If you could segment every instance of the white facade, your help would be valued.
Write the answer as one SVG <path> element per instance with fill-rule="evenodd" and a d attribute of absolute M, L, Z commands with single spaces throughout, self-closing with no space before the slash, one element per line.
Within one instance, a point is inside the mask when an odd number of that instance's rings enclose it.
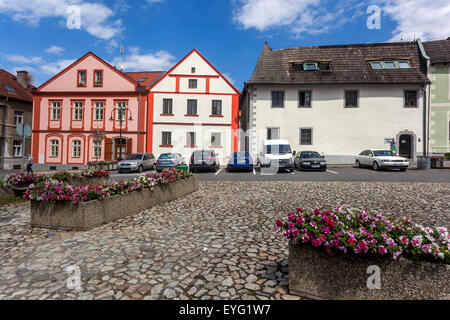
<path fill-rule="evenodd" d="M 261 141 L 267 139 L 267 128 L 279 128 L 279 139 L 285 139 L 289 141 L 293 150 L 297 152 L 311 150 L 323 153 L 330 164 L 349 164 L 354 163 L 356 154 L 368 149 L 391 149 L 390 143 L 385 143 L 386 138 L 395 138 L 397 154 L 401 143 L 407 143 L 410 137 L 410 153 L 413 158 L 423 154 L 423 121 L 424 93 L 419 85 L 322 85 L 304 86 L 288 85 L 284 86 L 256 85 L 250 85 L 248 89 L 249 99 L 249 117 L 248 122 L 249 150 L 253 155 L 257 154 Z M 344 108 L 345 90 L 358 90 L 358 108 Z M 312 92 L 311 108 L 299 107 L 299 90 Z M 405 107 L 405 91 L 417 90 L 417 108 Z M 272 108 L 272 91 L 284 91 L 284 108 Z M 312 139 L 311 144 L 300 144 L 300 128 L 312 129 Z"/>
<path fill-rule="evenodd" d="M 197 149 L 214 149 L 219 155 L 220 164 L 225 164 L 225 159 L 232 151 L 237 150 L 237 138 L 234 139 L 234 132 L 238 126 L 238 105 L 240 92 L 231 85 L 197 50 L 193 50 L 155 84 L 150 88 L 149 105 L 154 112 L 149 119 L 153 127 L 151 151 L 156 155 L 169 152 L 181 153 L 188 161 L 193 151 Z M 189 114 L 188 107 L 188 100 L 196 101 L 196 112 Z M 190 144 L 187 135 L 191 132 L 195 132 L 195 139 L 194 144 Z M 169 100 L 171 105 L 169 112 L 164 109 L 164 99 Z M 220 112 L 213 112 L 213 103 L 221 105 Z M 170 133 L 170 141 L 163 140 L 163 132 Z M 196 87 L 189 86 L 190 81 L 196 82 Z M 212 143 L 212 134 L 216 140 Z"/>

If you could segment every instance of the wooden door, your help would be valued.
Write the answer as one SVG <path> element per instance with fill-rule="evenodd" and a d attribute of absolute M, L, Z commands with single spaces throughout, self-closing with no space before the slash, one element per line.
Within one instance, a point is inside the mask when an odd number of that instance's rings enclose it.
<path fill-rule="evenodd" d="M 400 136 L 399 147 L 399 154 L 402 158 L 403 157 L 411 159 L 412 157 L 412 139 L 410 135 L 406 135 L 406 134 Z"/>
<path fill-rule="evenodd" d="M 112 139 L 108 138 L 106 138 L 105 141 L 105 161 L 112 161 L 113 147 L 113 143 Z"/>
<path fill-rule="evenodd" d="M 132 153 L 132 139 L 130 138 L 128 138 L 126 142 L 126 153 L 127 155 Z"/>

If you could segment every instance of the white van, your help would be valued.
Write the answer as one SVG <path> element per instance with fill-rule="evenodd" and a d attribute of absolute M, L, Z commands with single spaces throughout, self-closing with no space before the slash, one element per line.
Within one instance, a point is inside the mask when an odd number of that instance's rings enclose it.
<path fill-rule="evenodd" d="M 289 142 L 286 140 L 265 140 L 262 145 L 261 150 L 258 157 L 258 162 L 262 168 L 265 167 L 272 167 L 282 169 L 286 169 L 292 172 L 295 170 L 295 165 L 294 158 L 295 152 L 292 151 Z"/>

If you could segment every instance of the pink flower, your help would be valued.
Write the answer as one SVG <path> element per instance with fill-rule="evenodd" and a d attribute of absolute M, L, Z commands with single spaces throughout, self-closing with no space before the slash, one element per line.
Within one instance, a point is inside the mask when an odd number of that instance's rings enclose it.
<path fill-rule="evenodd" d="M 313 239 L 312 241 L 312 245 L 315 247 L 319 247 L 321 245 L 321 241 L 318 239 Z"/>
<path fill-rule="evenodd" d="M 378 248 L 379 253 L 383 255 L 387 253 L 387 249 L 382 245 L 381 244 Z"/>

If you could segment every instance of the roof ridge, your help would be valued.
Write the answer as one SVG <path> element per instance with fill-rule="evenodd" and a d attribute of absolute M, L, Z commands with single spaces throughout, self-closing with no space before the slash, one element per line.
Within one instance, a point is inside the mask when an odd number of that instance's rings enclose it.
<path fill-rule="evenodd" d="M 308 46 L 291 47 L 287 48 L 274 49 L 273 48 L 271 52 L 282 51 L 286 50 L 299 49 L 310 49 L 315 48 L 313 49 L 330 48 L 341 48 L 362 47 L 372 47 L 385 46 L 389 46 L 396 45 L 394 46 L 403 45 L 411 45 L 417 43 L 413 41 L 406 41 L 404 42 L 390 42 L 360 43 L 348 44 L 330 45 Z"/>

